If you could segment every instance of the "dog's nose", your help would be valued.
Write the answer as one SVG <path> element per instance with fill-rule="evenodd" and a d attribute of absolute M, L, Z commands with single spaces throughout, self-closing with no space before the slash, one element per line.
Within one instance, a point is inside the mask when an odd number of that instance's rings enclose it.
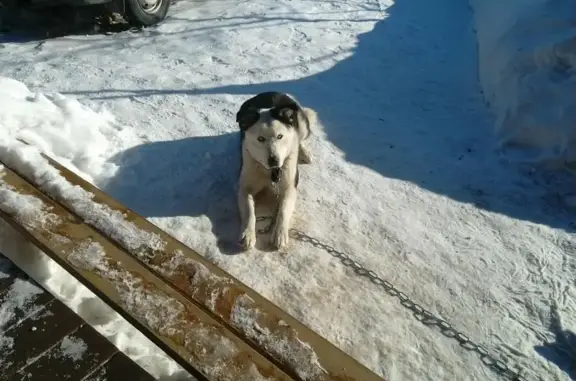
<path fill-rule="evenodd" d="M 274 156 L 270 156 L 268 159 L 268 163 L 269 167 L 278 167 L 279 165 L 279 161 L 278 157 Z"/>

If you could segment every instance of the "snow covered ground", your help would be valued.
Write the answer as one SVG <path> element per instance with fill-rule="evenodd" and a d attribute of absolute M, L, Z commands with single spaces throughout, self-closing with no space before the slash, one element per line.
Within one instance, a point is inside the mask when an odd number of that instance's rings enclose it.
<path fill-rule="evenodd" d="M 284 253 L 261 250 L 238 254 L 234 245 L 238 238 L 234 185 L 238 166 L 238 137 L 234 117 L 240 102 L 264 89 L 290 92 L 318 112 L 323 122 L 312 139 L 313 165 L 304 167 L 294 226 L 346 252 L 490 350 L 526 370 L 528 380 L 569 380 L 576 345 L 575 224 L 572 212 L 565 210 L 562 197 L 569 187 L 558 177 L 533 173 L 505 161 L 494 153 L 493 119 L 484 104 L 477 76 L 476 40 L 472 27 L 472 13 L 465 1 L 447 0 L 429 1 L 223 0 L 177 3 L 165 23 L 140 33 L 66 37 L 0 45 L 0 133 L 25 138 L 210 259 L 388 380 L 496 380 L 496 375 L 455 341 L 416 321 L 396 300 L 345 267 L 326 252 L 294 240 Z M 153 374 L 165 380 L 186 379 L 177 366 L 54 264 L 3 227 L 0 248 Z"/>

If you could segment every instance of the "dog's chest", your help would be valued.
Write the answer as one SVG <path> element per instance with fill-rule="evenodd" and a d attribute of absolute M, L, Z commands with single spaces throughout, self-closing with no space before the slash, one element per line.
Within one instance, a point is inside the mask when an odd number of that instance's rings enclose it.
<path fill-rule="evenodd" d="M 272 194 L 277 198 L 279 198 L 281 192 L 279 182 L 270 182 L 268 187 Z"/>

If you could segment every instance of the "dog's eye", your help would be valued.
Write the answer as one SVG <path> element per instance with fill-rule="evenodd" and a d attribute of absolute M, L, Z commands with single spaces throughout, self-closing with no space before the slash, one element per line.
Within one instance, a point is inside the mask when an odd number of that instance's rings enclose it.
<path fill-rule="evenodd" d="M 283 137 L 282 133 L 281 135 L 280 133 L 277 137 L 277 139 L 282 139 Z"/>
<path fill-rule="evenodd" d="M 256 139 L 260 142 L 264 142 L 266 139 L 264 137 L 260 136 Z"/>

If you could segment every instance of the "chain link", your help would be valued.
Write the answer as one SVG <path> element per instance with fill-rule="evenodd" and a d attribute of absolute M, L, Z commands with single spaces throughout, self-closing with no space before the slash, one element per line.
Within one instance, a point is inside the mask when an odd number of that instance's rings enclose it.
<path fill-rule="evenodd" d="M 397 298 L 402 306 L 411 311 L 416 319 L 428 327 L 436 326 L 444 336 L 455 340 L 466 350 L 477 353 L 484 364 L 499 374 L 512 381 L 529 381 L 520 372 L 514 370 L 504 362 L 489 353 L 487 349 L 480 345 L 475 343 L 466 335 L 453 328 L 451 324 L 444 320 L 435 316 L 418 304 L 412 301 L 407 295 L 400 291 L 391 283 L 381 278 L 373 271 L 367 269 L 348 255 L 336 249 L 301 231 L 292 228 L 290 231 L 291 236 L 297 240 L 307 243 L 315 247 L 323 250 L 334 257 L 340 260 L 343 265 L 354 270 L 357 275 L 367 278 L 374 284 L 381 287 L 390 295 Z M 257 231 L 262 234 L 268 234 L 274 222 L 273 217 L 266 217 L 262 216 L 257 218 L 257 222 L 268 220 L 272 221 L 266 227 Z"/>

